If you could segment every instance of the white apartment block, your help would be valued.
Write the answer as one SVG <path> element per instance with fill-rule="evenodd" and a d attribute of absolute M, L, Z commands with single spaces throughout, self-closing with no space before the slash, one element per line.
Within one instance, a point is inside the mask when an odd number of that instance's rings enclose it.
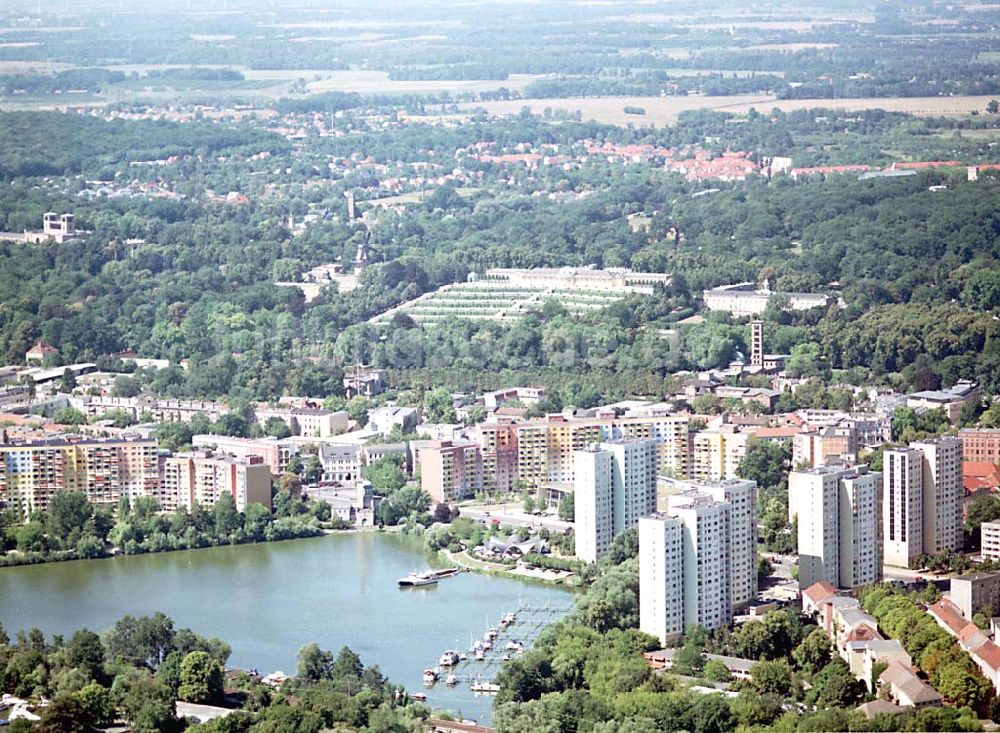
<path fill-rule="evenodd" d="M 672 482 L 679 490 L 678 498 L 691 491 L 707 496 L 718 502 L 727 502 L 731 508 L 730 535 L 730 559 L 732 579 L 732 605 L 738 608 L 755 600 L 758 589 L 756 567 L 756 556 L 758 537 L 757 484 L 753 481 L 738 479 L 728 479 L 716 482 Z M 671 496 L 670 506 L 681 499 Z"/>
<path fill-rule="evenodd" d="M 684 632 L 684 586 L 683 523 L 681 519 L 664 514 L 640 518 L 638 528 L 640 552 L 640 630 L 656 637 L 664 643 L 671 639 L 679 638 Z"/>
<path fill-rule="evenodd" d="M 637 524 L 639 519 L 655 512 L 657 507 L 657 445 L 655 441 L 638 438 L 621 438 L 574 452 L 574 490 L 575 496 L 577 557 L 592 562 L 601 557 L 607 550 L 614 537 Z M 604 501 L 610 497 L 610 506 Z"/>
<path fill-rule="evenodd" d="M 984 559 L 995 560 L 1000 558 L 1000 521 L 982 522 L 981 529 L 981 554 Z"/>
<path fill-rule="evenodd" d="M 574 488 L 575 527 L 575 556 L 587 562 L 595 562 L 608 551 L 614 535 L 614 515 L 612 454 L 597 446 L 574 452 L 575 469 Z"/>
<path fill-rule="evenodd" d="M 883 520 L 884 558 L 887 565 L 898 567 L 912 567 L 923 552 L 923 453 L 913 448 L 885 451 L 883 455 L 884 486 L 882 516 Z"/>
<path fill-rule="evenodd" d="M 639 518 L 654 513 L 657 509 L 657 454 L 655 441 L 636 438 L 624 438 L 601 444 L 601 449 L 610 452 L 612 457 L 613 500 L 614 504 L 613 523 L 615 535 L 637 525 Z"/>
<path fill-rule="evenodd" d="M 913 447 L 923 452 L 924 513 L 923 511 L 925 554 L 935 554 L 959 550 L 962 545 L 962 500 L 964 495 L 962 441 L 955 437 L 943 437 L 914 443 Z"/>
<path fill-rule="evenodd" d="M 840 587 L 852 587 L 877 581 L 881 576 L 881 538 L 879 534 L 879 508 L 882 474 L 868 472 L 867 466 L 824 466 L 802 471 L 793 471 L 789 478 L 789 495 L 795 497 L 798 526 L 799 586 L 805 588 L 824 581 Z"/>
<path fill-rule="evenodd" d="M 959 550 L 962 542 L 962 499 L 964 491 L 962 479 L 962 442 L 958 438 L 946 437 L 911 443 L 909 448 L 884 452 L 885 484 L 883 514 L 886 565 L 912 567 L 921 554 L 937 554 Z"/>
<path fill-rule="evenodd" d="M 699 625 L 710 630 L 729 625 L 733 618 L 730 537 L 731 507 L 727 502 L 718 502 L 703 495 L 677 506 L 671 501 L 670 514 L 682 521 L 684 627 Z M 640 546 L 640 558 L 644 554 Z"/>

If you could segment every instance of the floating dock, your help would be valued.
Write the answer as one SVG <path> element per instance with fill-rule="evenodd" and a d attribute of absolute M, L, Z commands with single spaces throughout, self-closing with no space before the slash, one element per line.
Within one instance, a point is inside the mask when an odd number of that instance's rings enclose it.
<path fill-rule="evenodd" d="M 531 648 L 544 627 L 572 611 L 574 607 L 573 599 L 563 603 L 522 604 L 509 613 L 514 618 L 505 628 L 500 622 L 508 613 L 501 613 L 494 625 L 484 629 L 478 640 L 483 642 L 491 628 L 497 631 L 491 650 L 484 651 L 484 659 L 477 660 L 471 648 L 456 641 L 458 648 L 469 657 L 449 667 L 439 669 L 440 678 L 435 684 L 446 684 L 446 680 L 453 674 L 455 685 L 493 684 L 504 663 L 503 656 L 508 655 L 512 660 L 521 654 L 507 648 L 507 644 L 516 640 L 526 652 Z M 476 694 L 496 694 L 492 691 Z"/>

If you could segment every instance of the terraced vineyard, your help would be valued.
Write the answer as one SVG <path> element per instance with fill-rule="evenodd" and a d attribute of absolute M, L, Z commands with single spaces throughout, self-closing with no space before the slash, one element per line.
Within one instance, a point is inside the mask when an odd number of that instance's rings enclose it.
<path fill-rule="evenodd" d="M 397 313 L 404 313 L 421 325 L 431 326 L 446 321 L 460 318 L 474 320 L 513 321 L 520 319 L 532 310 L 540 309 L 547 301 L 554 300 L 562 304 L 573 314 L 607 307 L 633 292 L 644 292 L 644 288 L 623 288 L 619 290 L 602 290 L 554 285 L 550 287 L 530 287 L 512 284 L 508 286 L 495 280 L 450 284 L 373 318 L 372 323 L 387 322 Z"/>

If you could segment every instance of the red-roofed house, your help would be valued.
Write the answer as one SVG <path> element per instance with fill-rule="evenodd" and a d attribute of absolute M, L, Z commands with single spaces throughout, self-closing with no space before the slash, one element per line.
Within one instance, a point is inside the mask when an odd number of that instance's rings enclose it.
<path fill-rule="evenodd" d="M 57 349 L 44 341 L 39 341 L 30 349 L 26 352 L 25 359 L 27 363 L 34 363 L 41 364 L 49 356 L 55 356 L 59 353 Z"/>
<path fill-rule="evenodd" d="M 957 638 L 961 648 L 967 652 L 993 686 L 996 692 L 1000 692 L 1000 647 L 988 639 L 987 635 L 975 625 L 967 622 L 957 607 L 949 601 L 942 599 L 928 608 L 928 610 L 940 626 Z"/>
<path fill-rule="evenodd" d="M 965 490 L 963 501 L 963 514 L 967 514 L 969 507 L 977 498 L 1000 490 L 1000 467 L 991 462 L 975 461 L 964 461 L 963 466 L 963 482 Z"/>
<path fill-rule="evenodd" d="M 803 613 L 808 616 L 815 616 L 821 612 L 821 604 L 829 598 L 837 595 L 837 589 L 830 583 L 824 581 L 816 583 L 802 591 L 802 601 Z"/>
<path fill-rule="evenodd" d="M 928 611 L 939 625 L 952 635 L 957 637 L 969 623 L 963 616 L 958 608 L 948 600 L 943 599 L 929 606 Z"/>

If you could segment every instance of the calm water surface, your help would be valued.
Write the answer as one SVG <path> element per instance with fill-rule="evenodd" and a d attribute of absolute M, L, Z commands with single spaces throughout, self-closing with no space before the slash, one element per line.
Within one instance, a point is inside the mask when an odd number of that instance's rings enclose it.
<path fill-rule="evenodd" d="M 444 649 L 467 650 L 469 643 L 521 602 L 567 606 L 570 594 L 560 588 L 470 573 L 443 580 L 435 587 L 401 591 L 395 582 L 410 571 L 434 565 L 434 555 L 423 550 L 419 539 L 393 535 L 367 533 L 337 535 L 304 540 L 0 569 L 0 620 L 10 633 L 35 626 L 47 633 L 69 634 L 83 626 L 103 632 L 124 614 L 140 615 L 163 611 L 180 627 L 186 626 L 203 635 L 220 637 L 232 645 L 231 666 L 295 673 L 297 649 L 312 641 L 335 652 L 345 645 L 359 653 L 365 664 L 378 664 L 387 678 L 411 691 L 422 690 L 421 671 L 435 665 Z M 429 703 L 484 722 L 490 719 L 491 698 L 474 696 L 465 685 L 450 690 L 440 683 L 428 693 Z"/>

